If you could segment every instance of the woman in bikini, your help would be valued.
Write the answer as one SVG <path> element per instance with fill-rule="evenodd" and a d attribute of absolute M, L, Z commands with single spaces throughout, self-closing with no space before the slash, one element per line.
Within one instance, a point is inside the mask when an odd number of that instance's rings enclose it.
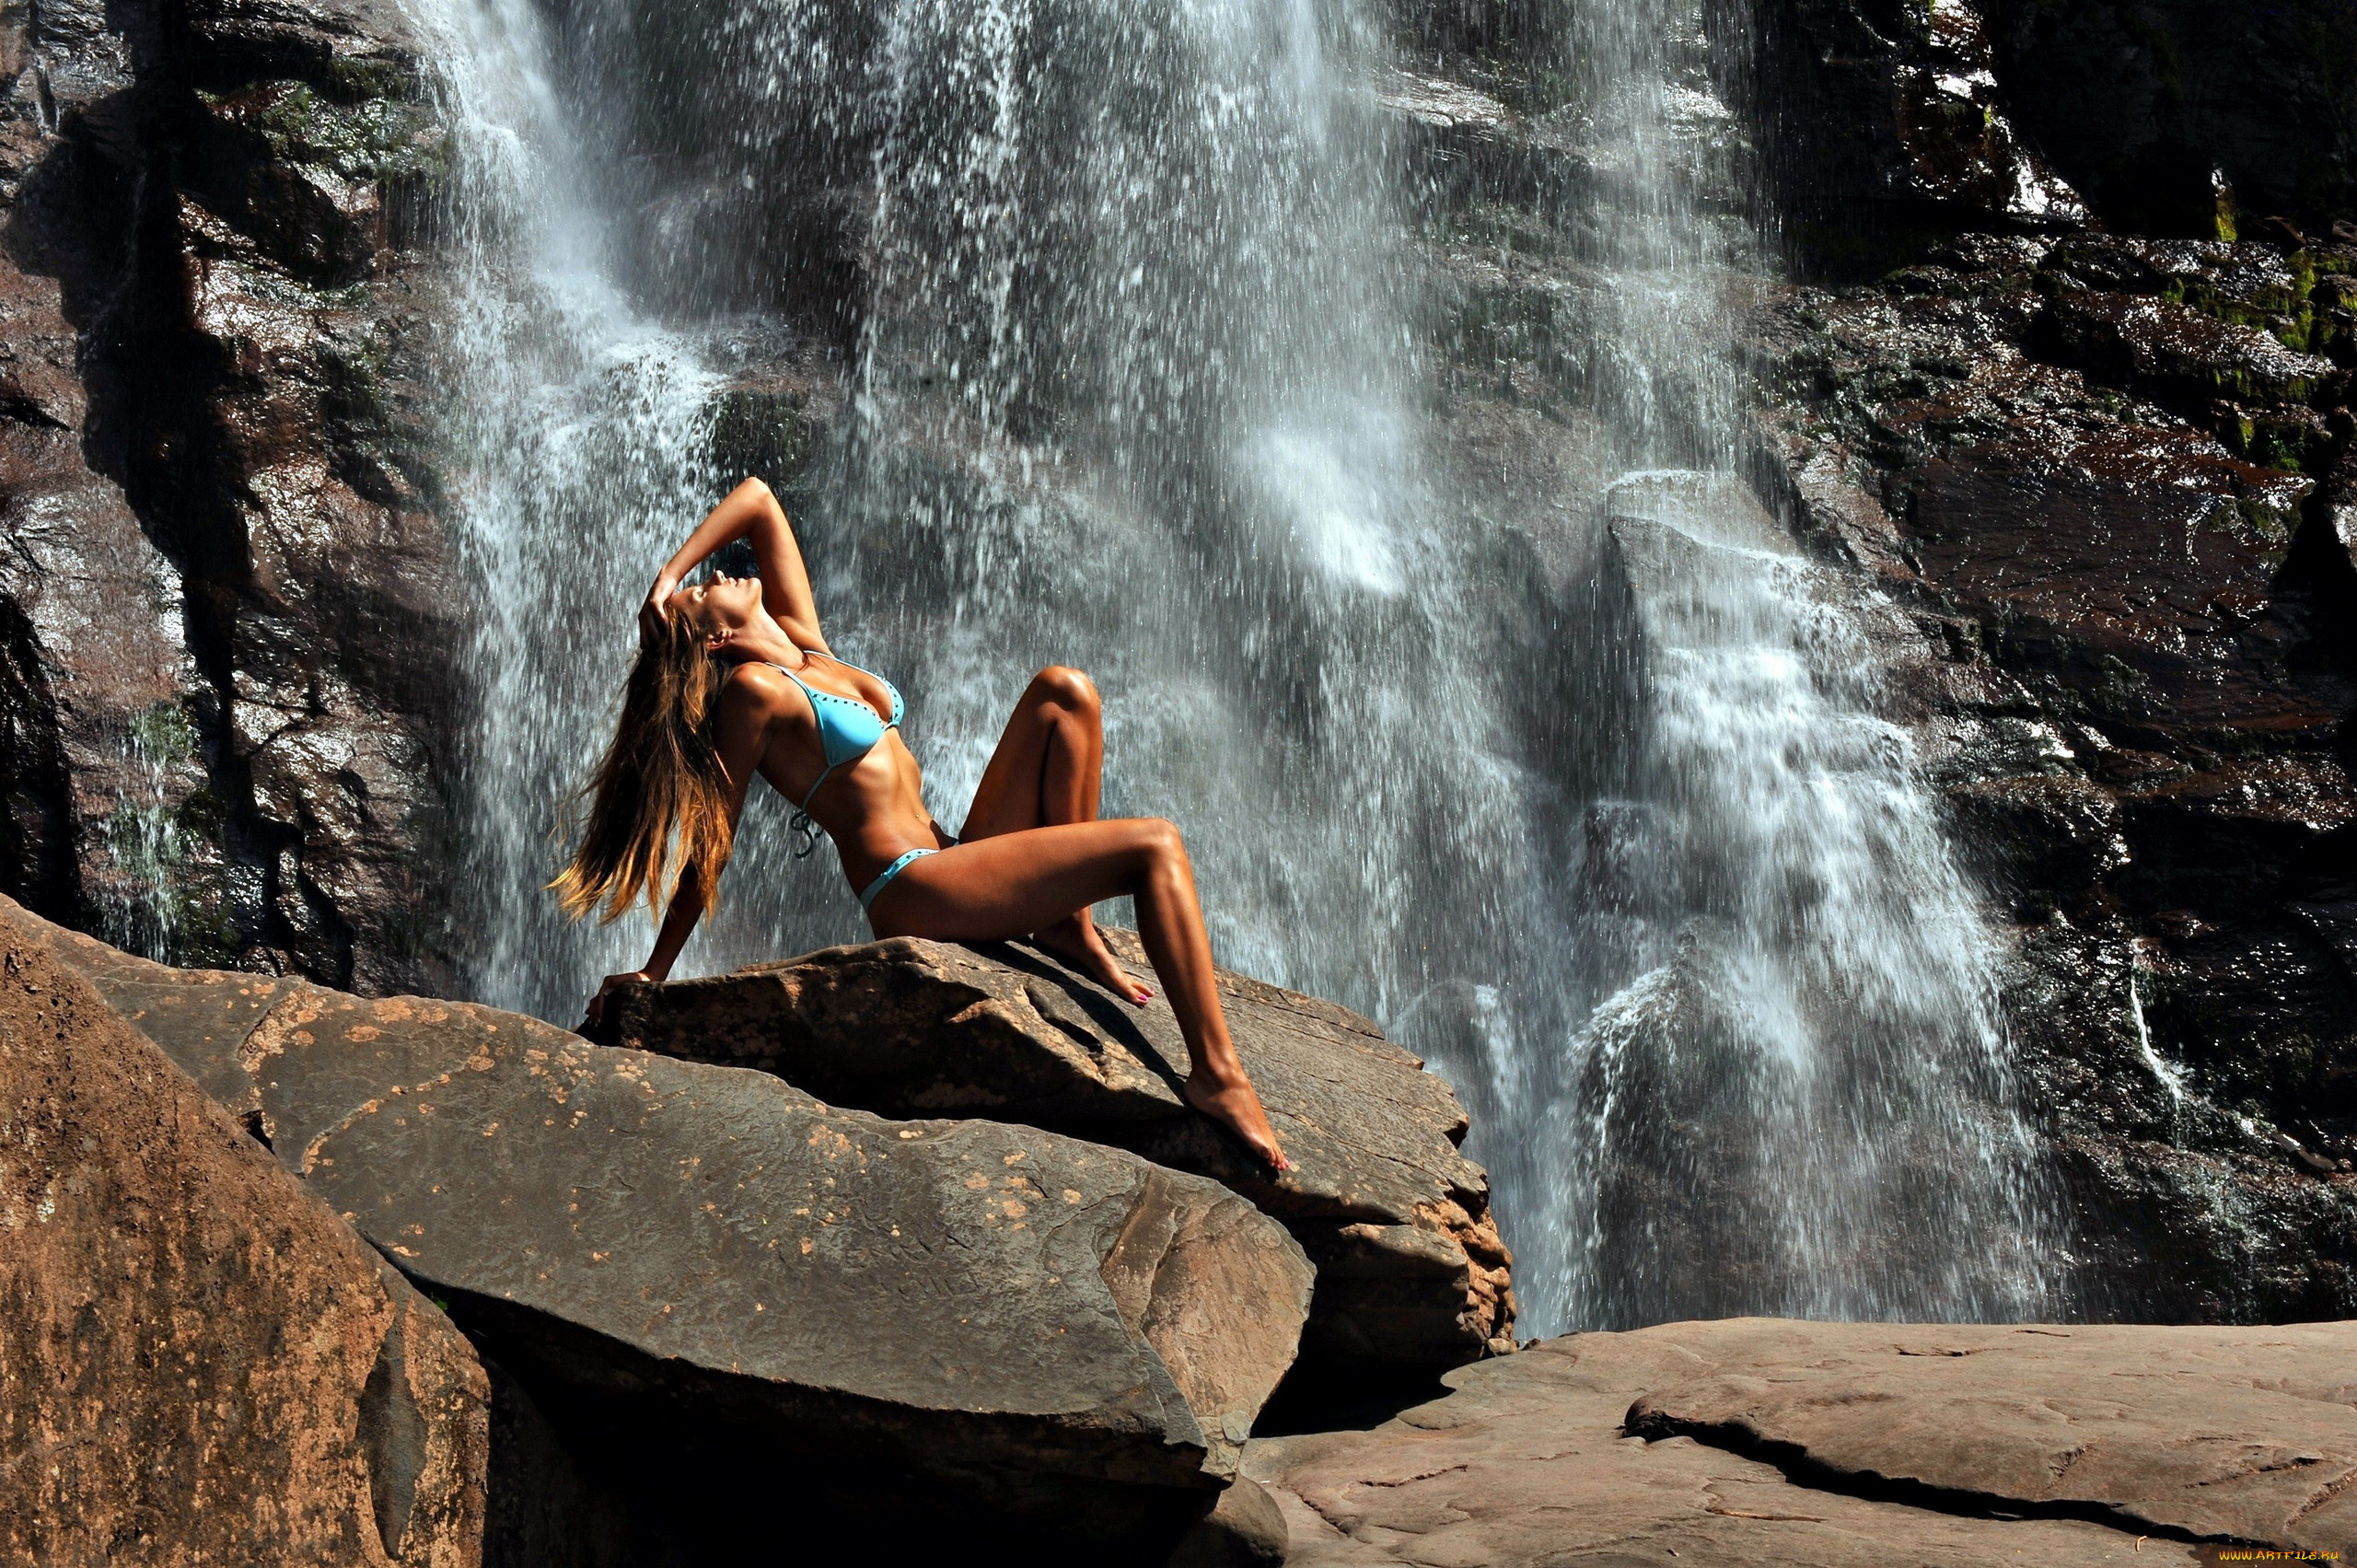
<path fill-rule="evenodd" d="M 663 918 L 645 968 L 607 978 L 589 1007 L 594 1021 L 615 986 L 665 979 L 713 897 L 750 782 L 757 774 L 798 807 L 794 823 L 807 854 L 820 830 L 831 837 L 876 935 L 974 941 L 1028 937 L 1142 1008 L 1153 996 L 1114 960 L 1090 919 L 1093 903 L 1132 896 L 1145 951 L 1167 994 L 1191 1056 L 1185 1096 L 1279 1171 L 1290 1167 L 1228 1035 L 1189 858 L 1175 826 L 1162 819 L 1097 819 L 1103 744 L 1098 696 L 1085 673 L 1061 666 L 1039 671 L 1024 692 L 984 772 L 959 835 L 942 831 L 923 802 L 919 767 L 899 734 L 902 698 L 887 679 L 835 658 L 822 634 L 807 571 L 784 512 L 765 483 L 749 478 L 709 514 L 656 576 L 639 615 L 641 648 L 626 687 L 618 732 L 593 776 L 585 841 L 553 886 L 572 916 L 600 907 L 609 922 L 644 898 Z M 759 577 L 686 578 L 720 548 L 749 540 Z"/>

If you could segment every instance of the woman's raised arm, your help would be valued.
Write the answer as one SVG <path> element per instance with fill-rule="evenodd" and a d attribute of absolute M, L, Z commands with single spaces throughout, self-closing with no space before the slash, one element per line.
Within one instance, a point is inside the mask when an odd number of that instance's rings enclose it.
<path fill-rule="evenodd" d="M 659 619 L 668 613 L 665 603 L 689 573 L 720 549 L 741 539 L 751 544 L 763 588 L 763 606 L 798 645 L 828 653 L 805 563 L 784 511 L 769 486 L 758 477 L 749 477 L 714 508 L 657 575 L 640 614 Z"/>

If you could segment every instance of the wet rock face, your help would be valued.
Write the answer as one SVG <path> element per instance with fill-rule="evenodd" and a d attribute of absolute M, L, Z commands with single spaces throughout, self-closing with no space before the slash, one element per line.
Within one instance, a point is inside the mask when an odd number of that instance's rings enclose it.
<path fill-rule="evenodd" d="M 564 1443 L 617 1485 L 624 1533 L 702 1532 L 709 1551 L 739 1550 L 774 1529 L 781 1488 L 820 1514 L 944 1521 L 1166 1551 L 1213 1502 L 1260 1407 L 1293 1361 L 1312 1284 L 1312 1267 L 1283 1229 L 1216 1183 L 1031 1128 L 981 1121 L 894 1121 L 827 1106 L 769 1075 L 606 1049 L 515 1014 L 404 996 L 371 1002 L 292 980 L 162 968 L 50 927 L 45 935 L 129 1023 L 157 1042 L 405 1272 L 435 1292 L 565 1433 Z"/>
<path fill-rule="evenodd" d="M 1167 1003 L 1136 1011 L 1057 962 L 1026 948 L 967 947 L 905 938 L 842 947 L 706 979 L 633 988 L 618 995 L 610 1027 L 615 1043 L 691 1060 L 761 1068 L 835 1102 L 891 1116 L 979 1116 L 1043 1127 L 1132 1151 L 1161 1165 L 1217 1179 L 1284 1224 L 1319 1270 L 1304 1353 L 1331 1361 L 1437 1370 L 1513 1348 L 1510 1260 L 1490 1213 L 1487 1176 L 1457 1151 L 1467 1121 L 1450 1089 L 1367 1021 L 1333 1005 L 1221 970 L 1222 1003 L 1240 1054 L 1297 1169 L 1275 1177 L 1180 1098 L 1188 1053 Z M 1133 933 L 1108 929 L 1108 940 L 1133 970 L 1149 973 Z"/>
<path fill-rule="evenodd" d="M 488 1387 L 476 1353 L 457 1330 L 154 1046 L 128 1027 L 9 904 L 0 909 L 0 1545 L 7 1562 L 177 1564 L 271 1562 L 472 1568 L 483 1561 Z"/>
<path fill-rule="evenodd" d="M 1757 11 L 1762 43 L 1756 93 L 1776 171 L 1774 202 L 1805 267 L 1839 276 L 1873 276 L 1943 236 L 1974 228 L 2052 234 L 2091 226 L 2121 232 L 2207 239 L 2257 238 L 2268 221 L 2284 218 L 2319 238 L 2357 215 L 2351 168 L 2357 135 L 2349 86 L 2357 64 L 2357 21 L 2338 0 L 2288 0 L 2258 7 L 2192 0 L 1949 0 L 1913 6 L 1880 0 L 1780 0 Z"/>
<path fill-rule="evenodd" d="M 2321 228 L 2357 203 L 2351 175 L 2357 135 L 2350 86 L 2357 61 L 2357 17 L 2337 0 L 2284 0 L 2258 6 L 2184 0 L 1989 0 L 1998 67 L 2026 128 L 2115 227 L 2151 233 L 2233 238 L 2237 215 L 2283 215 Z"/>
<path fill-rule="evenodd" d="M 2064 1564 L 2213 1562 L 2218 1540 L 2345 1551 L 2357 1540 L 2348 1481 L 2357 1471 L 2357 1392 L 2348 1376 L 2357 1336 L 2346 1323 L 2276 1330 L 1833 1325 L 1753 1318 L 1572 1336 L 1448 1376 L 1457 1391 L 1370 1430 L 1256 1441 L 1246 1463 L 1286 1515 L 1296 1566 L 1474 1561 L 1508 1568 L 1579 1559 L 1790 1564 L 1797 1568 L 1887 1562 L 1899 1540 L 1910 1562 L 1943 1565 L 2019 1560 Z"/>
<path fill-rule="evenodd" d="M 1984 0 L 1941 0 L 1922 6 L 1872 0 L 1779 0 L 1759 9 L 1761 76 L 1753 88 L 1767 114 L 1780 200 L 1803 258 L 1835 273 L 1878 269 L 1876 260 L 1911 249 L 1925 233 L 1989 226 L 2049 231 L 2075 229 L 2090 215 L 2084 199 L 2014 125 L 2011 97 L 1997 74 Z"/>
<path fill-rule="evenodd" d="M 203 786 L 186 707 L 202 685 L 181 633 L 182 585 L 177 565 L 149 540 L 117 474 L 92 458 L 108 410 L 84 380 L 82 327 L 124 320 L 138 308 L 134 263 L 124 243 L 137 222 L 133 174 L 122 166 L 147 105 L 134 83 L 133 36 L 109 27 L 98 8 L 65 6 L 0 20 L 0 520 L 8 544 L 0 562 L 0 884 L 60 914 L 71 913 L 144 947 L 155 923 L 143 895 L 150 867 L 181 809 Z"/>
<path fill-rule="evenodd" d="M 2099 1311 L 2198 1318 L 2345 1316 L 2357 1302 L 2357 973 L 2340 932 L 2357 871 L 2342 716 L 2357 695 L 2356 576 L 2338 520 L 2350 500 L 2346 399 L 2352 354 L 2339 281 L 2357 266 L 2351 251 L 2088 237 L 2052 240 L 1964 237 L 1875 288 L 1788 296 L 1758 314 L 1751 352 L 1780 397 L 1753 420 L 1757 474 L 1805 537 L 1876 575 L 1906 617 L 1887 639 L 1897 704 L 1917 721 L 1966 848 L 2007 899 L 2015 926 L 2012 1026 L 2080 1210 L 2086 1297 Z"/>
<path fill-rule="evenodd" d="M 12 544 L 0 569 L 0 722 L 14 742 L 0 767 L 0 884 L 41 908 L 154 954 L 302 973 L 369 989 L 439 987 L 449 973 L 436 865 L 448 856 L 444 776 L 462 615 L 424 459 L 419 361 L 439 307 L 429 261 L 408 246 L 442 169 L 415 51 L 394 6 L 299 7 L 210 0 L 180 8 L 47 6 L 9 17 L 0 45 L 10 93 L 0 111 L 0 315 L 10 324 L 0 379 L 0 509 Z"/>

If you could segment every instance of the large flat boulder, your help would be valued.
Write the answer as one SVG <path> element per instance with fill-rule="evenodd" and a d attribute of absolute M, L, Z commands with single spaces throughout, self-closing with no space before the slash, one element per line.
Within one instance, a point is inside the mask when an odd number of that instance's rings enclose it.
<path fill-rule="evenodd" d="M 1365 1431 L 1255 1440 L 1245 1463 L 1286 1515 L 1293 1568 L 1456 1563 L 1516 1568 L 1569 1562 L 1837 1568 L 1905 1562 L 1937 1568 L 2028 1561 L 2064 1567 L 2215 1562 L 2221 1543 L 2348 1551 L 2354 1542 L 2340 1505 L 2357 1465 L 2348 1444 L 2357 1323 L 2270 1329 L 1939 1327 L 1736 1319 L 1571 1336 L 1447 1375 L 1457 1392 Z M 2227 1488 L 2220 1503 L 2202 1502 L 2206 1481 Z M 2094 1392 L 2109 1381 L 2111 1410 Z"/>
<path fill-rule="evenodd" d="M 1631 1408 L 1628 1428 L 1652 1438 L 1687 1433 L 1722 1446 L 1799 1461 L 1834 1476 L 1987 1501 L 1987 1506 L 2102 1511 L 2129 1529 L 2299 1549 L 2357 1551 L 2357 1323 L 2242 1330 L 2139 1326 L 1892 1328 L 1867 1336 L 1843 1327 L 1794 1324 L 1740 1367 L 1650 1392 Z"/>
<path fill-rule="evenodd" d="M 115 1012 L 0 900 L 0 1562 L 166 1568 L 278 1562 L 377 1568 L 473 1568 L 483 1561 L 488 1389 L 484 1369 L 460 1331 Z"/>
<path fill-rule="evenodd" d="M 1260 1405 L 1293 1361 L 1313 1272 L 1285 1231 L 1216 1183 L 1037 1129 L 978 1121 L 894 1121 L 827 1105 L 770 1075 L 599 1047 L 529 1018 L 459 1003 L 354 997 L 296 981 L 168 970 L 51 927 L 51 941 L 129 1019 L 175 1057 L 406 1273 L 443 1297 L 563 1426 L 598 1433 L 592 1447 L 704 1455 L 714 1474 L 761 1457 L 765 1488 L 842 1491 L 1048 1522 L 1078 1537 L 1176 1529 L 1228 1477 Z"/>
<path fill-rule="evenodd" d="M 1304 1355 L 1439 1369 L 1513 1348 L 1510 1260 L 1490 1213 L 1487 1174 L 1458 1152 L 1467 1120 L 1450 1087 L 1365 1019 L 1335 1005 L 1221 970 L 1221 996 L 1237 1045 L 1296 1168 L 1276 1176 L 1181 1098 L 1186 1047 L 1166 1001 L 1138 1011 L 1055 960 L 1025 947 L 964 946 L 904 938 L 840 947 L 703 979 L 629 988 L 615 1000 L 609 1039 L 675 1058 L 761 1068 L 828 1100 L 896 1117 L 961 1116 L 1022 1122 L 1128 1149 L 1161 1165 L 1219 1180 L 1285 1224 L 1319 1270 Z M 1133 933 L 1109 929 L 1108 939 L 1129 968 L 1150 975 Z"/>

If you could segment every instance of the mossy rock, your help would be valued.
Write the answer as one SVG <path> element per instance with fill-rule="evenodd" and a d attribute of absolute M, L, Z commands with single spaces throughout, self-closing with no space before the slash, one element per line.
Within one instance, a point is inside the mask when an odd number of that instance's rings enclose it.
<path fill-rule="evenodd" d="M 396 97 L 375 96 L 342 102 L 304 82 L 281 80 L 258 84 L 230 94 L 203 96 L 216 117 L 260 138 L 277 161 L 316 168 L 347 180 L 416 180 L 438 187 L 448 180 L 453 152 L 448 134 L 427 105 Z"/>
<path fill-rule="evenodd" d="M 796 392 L 735 389 L 719 394 L 706 405 L 706 459 L 725 483 L 757 475 L 778 490 L 791 487 L 802 477 L 816 450 L 817 441 L 803 397 Z"/>

